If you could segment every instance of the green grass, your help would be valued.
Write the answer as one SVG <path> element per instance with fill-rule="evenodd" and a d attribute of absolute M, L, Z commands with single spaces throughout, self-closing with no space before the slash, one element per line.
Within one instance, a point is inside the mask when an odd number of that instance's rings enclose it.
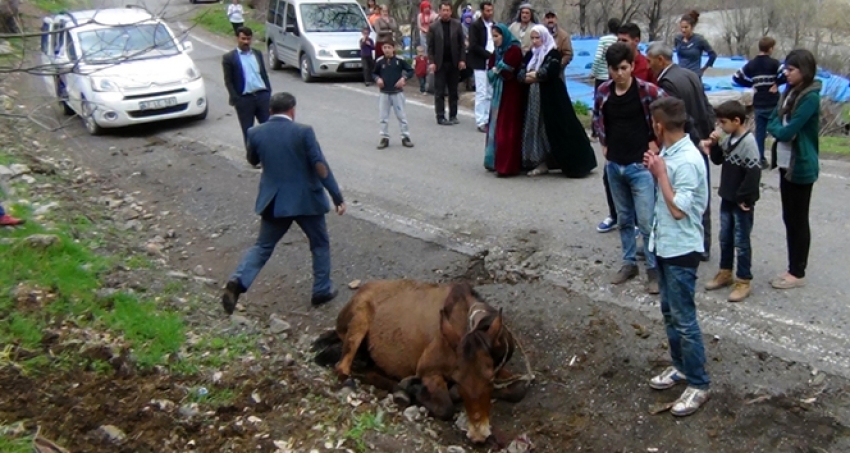
<path fill-rule="evenodd" d="M 212 406 L 221 406 L 230 404 L 235 400 L 236 396 L 235 392 L 230 389 L 224 389 L 210 388 L 206 394 L 202 395 L 198 392 L 198 388 L 193 388 L 188 397 L 189 401 Z"/>
<path fill-rule="evenodd" d="M 227 4 L 223 3 L 221 4 L 215 4 L 204 6 L 192 20 L 194 24 L 211 32 L 227 36 L 233 36 L 233 28 L 226 15 Z M 254 43 L 254 47 L 260 47 L 264 45 L 265 28 L 265 24 L 254 20 L 249 17 L 251 10 L 247 10 L 245 16 L 246 20 L 244 25 L 248 27 L 253 31 Z"/>
<path fill-rule="evenodd" d="M 359 415 L 355 418 L 354 425 L 345 434 L 345 438 L 352 440 L 355 444 L 356 450 L 361 453 L 368 451 L 367 446 L 363 437 L 370 431 L 375 431 L 382 432 L 387 429 L 383 422 L 383 412 L 376 413 L 366 412 Z"/>
<path fill-rule="evenodd" d="M 150 367 L 164 363 L 167 355 L 178 351 L 185 340 L 183 323 L 178 314 L 161 309 L 151 302 L 147 301 L 141 301 L 132 295 L 118 293 L 113 298 L 113 307 L 111 312 L 104 313 L 104 320 L 110 327 L 123 333 L 125 338 L 134 346 L 134 353 L 138 365 L 143 368 Z"/>
<path fill-rule="evenodd" d="M 88 7 L 91 1 L 87 0 L 33 0 L 34 6 L 48 13 L 57 13 L 66 10 L 70 10 L 83 9 Z"/>
<path fill-rule="evenodd" d="M 11 438 L 1 435 L 0 436 L 0 452 L 7 453 L 32 453 L 33 449 L 33 440 L 31 437 Z"/>
<path fill-rule="evenodd" d="M 820 152 L 824 153 L 833 154 L 850 155 L 850 136 L 821 136 L 819 146 Z"/>

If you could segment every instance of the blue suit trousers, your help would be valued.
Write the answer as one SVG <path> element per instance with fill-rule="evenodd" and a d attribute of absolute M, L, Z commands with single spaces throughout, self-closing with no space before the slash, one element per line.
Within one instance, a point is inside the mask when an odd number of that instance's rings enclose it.
<path fill-rule="evenodd" d="M 313 274 L 314 279 L 312 292 L 314 296 L 330 294 L 332 290 L 332 283 L 330 277 L 331 263 L 329 238 L 326 224 L 325 215 L 315 215 L 280 218 L 262 218 L 259 235 L 255 244 L 245 255 L 239 264 L 231 279 L 237 279 L 245 290 L 248 290 L 257 276 L 271 256 L 277 244 L 283 237 L 289 229 L 293 222 L 297 223 L 308 239 L 312 254 Z"/>

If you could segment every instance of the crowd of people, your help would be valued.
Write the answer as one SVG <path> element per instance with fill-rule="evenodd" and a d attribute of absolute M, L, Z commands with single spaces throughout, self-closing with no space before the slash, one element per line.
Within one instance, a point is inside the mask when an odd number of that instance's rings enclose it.
<path fill-rule="evenodd" d="M 760 55 L 746 64 L 734 77 L 738 83 L 755 88 L 756 131 L 751 133 L 746 108 L 736 100 L 712 107 L 700 79 L 715 57 L 705 38 L 693 32 L 699 15 L 694 12 L 683 16 L 674 46 L 653 41 L 643 56 L 638 49 L 642 34 L 637 24 L 608 21 L 609 34 L 601 39 L 592 71 L 596 82 L 592 129 L 601 146 L 605 162 L 603 176 L 610 214 L 597 228 L 601 232 L 620 230 L 623 263 L 610 281 L 617 285 L 639 276 L 638 258 L 646 260 L 646 292 L 659 295 L 673 365 L 649 381 L 649 386 L 660 391 L 687 382 L 687 387 L 670 411 L 679 417 L 694 413 L 708 400 L 710 380 L 705 368 L 705 353 L 694 301 L 698 263 L 709 260 L 711 247 L 710 164 L 720 165 L 720 257 L 718 274 L 704 286 L 708 291 L 734 286 L 727 300 L 739 303 L 750 295 L 752 277 L 752 230 L 762 171 L 766 164 L 764 141 L 769 133 L 774 139 L 769 168 L 779 168 L 782 209 L 788 249 L 788 270 L 770 282 L 775 289 L 803 287 L 811 238 L 808 215 L 813 185 L 819 176 L 818 147 L 820 88 L 813 53 L 800 49 L 788 53 L 782 66 L 771 55 L 776 41 L 766 36 L 759 41 Z M 391 109 L 399 120 L 403 146 L 413 147 L 404 110 L 404 86 L 424 68 L 435 77 L 435 112 L 438 125 L 457 125 L 459 73 L 470 65 L 476 80 L 475 115 L 477 128 L 485 134 L 484 167 L 502 177 L 524 172 L 533 177 L 557 169 L 568 177 L 585 177 L 598 165 L 591 141 L 577 117 L 564 82 L 564 68 L 572 59 L 572 48 L 554 13 L 546 13 L 546 24 L 537 24 L 531 5 L 520 5 L 517 20 L 511 25 L 494 22 L 492 2 L 483 1 L 466 34 L 460 21 L 452 17 L 452 5 L 445 1 L 434 19 L 426 2 L 422 2 L 420 30 L 426 30 L 414 66 L 395 54 L 394 26 L 380 6 L 372 25 L 383 30 L 374 44 L 365 31 L 360 45 L 382 50 L 367 77 L 379 87 L 380 149 L 389 146 L 388 120 Z M 297 222 L 309 237 L 314 266 L 313 305 L 321 305 L 337 296 L 330 280 L 330 255 L 324 215 L 331 209 L 325 196 L 316 196 L 322 186 L 330 193 L 337 213 L 345 213 L 344 200 L 311 128 L 294 123 L 295 98 L 283 92 L 270 98 L 271 89 L 261 54 L 251 49 L 251 29 L 237 29 L 237 48 L 223 56 L 222 66 L 231 104 L 236 108 L 247 146 L 249 163 L 264 165 L 256 211 L 264 219 L 257 243 L 245 256 L 227 284 L 222 300 L 226 312 L 232 311 L 291 224 Z M 702 53 L 709 53 L 709 64 L 701 65 Z M 308 193 L 301 199 L 280 194 Z M 264 124 L 251 128 L 254 118 Z"/>

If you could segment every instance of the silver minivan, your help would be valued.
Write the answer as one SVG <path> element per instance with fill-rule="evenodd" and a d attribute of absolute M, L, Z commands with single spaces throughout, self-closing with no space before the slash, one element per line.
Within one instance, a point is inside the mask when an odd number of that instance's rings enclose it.
<path fill-rule="evenodd" d="M 269 66 L 274 69 L 278 69 L 285 65 L 296 67 L 300 69 L 302 80 L 309 83 L 316 78 L 339 75 L 351 75 L 362 72 L 359 44 L 362 29 L 370 25 L 362 8 L 356 0 L 270 0 L 266 28 L 266 41 L 268 52 Z M 375 40 L 375 34 L 373 29 L 370 34 Z"/>

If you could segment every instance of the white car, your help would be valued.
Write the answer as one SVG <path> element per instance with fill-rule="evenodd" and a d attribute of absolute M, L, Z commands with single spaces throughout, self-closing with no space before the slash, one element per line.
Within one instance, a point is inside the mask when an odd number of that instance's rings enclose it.
<path fill-rule="evenodd" d="M 89 134 L 98 135 L 105 129 L 186 117 L 203 119 L 207 116 L 208 108 L 204 82 L 200 72 L 188 54 L 192 49 L 191 42 L 179 42 L 164 22 L 147 11 L 136 7 L 130 7 L 62 13 L 44 18 L 42 28 L 41 51 L 47 74 L 52 74 L 56 95 L 63 104 L 65 114 L 79 114 Z"/>

